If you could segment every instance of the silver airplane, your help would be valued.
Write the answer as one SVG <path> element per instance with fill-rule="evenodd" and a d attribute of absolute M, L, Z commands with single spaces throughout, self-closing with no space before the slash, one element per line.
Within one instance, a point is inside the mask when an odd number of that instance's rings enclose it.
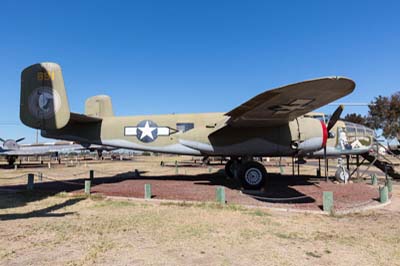
<path fill-rule="evenodd" d="M 75 151 L 88 150 L 92 152 L 95 151 L 98 153 L 99 157 L 102 157 L 102 153 L 105 149 L 107 151 L 116 150 L 116 148 L 108 146 L 88 144 L 80 144 L 73 142 L 56 142 L 50 143 L 28 144 L 18 144 L 26 138 L 21 138 L 16 140 L 10 139 L 5 140 L 0 138 L 2 145 L 0 148 L 0 155 L 5 157 L 9 165 L 13 165 L 19 156 L 39 156 L 50 155 L 58 157 L 59 153 L 67 153 Z"/>

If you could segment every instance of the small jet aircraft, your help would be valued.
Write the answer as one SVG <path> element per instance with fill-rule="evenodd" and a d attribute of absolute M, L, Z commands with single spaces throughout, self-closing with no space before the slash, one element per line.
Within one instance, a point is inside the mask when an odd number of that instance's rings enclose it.
<path fill-rule="evenodd" d="M 37 156 L 52 155 L 57 157 L 61 153 L 65 153 L 75 151 L 87 150 L 92 151 L 97 151 L 100 155 L 103 150 L 110 151 L 118 148 L 108 146 L 94 145 L 85 145 L 77 144 L 73 142 L 59 142 L 49 143 L 27 144 L 18 144 L 25 139 L 24 138 L 16 139 L 18 140 L 9 139 L 5 140 L 1 138 L 0 139 L 2 143 L 0 147 L 0 156 L 4 156 L 10 166 L 14 164 L 16 160 L 19 156 Z"/>
<path fill-rule="evenodd" d="M 113 115 L 111 100 L 108 96 L 93 96 L 86 101 L 85 114 L 81 114 L 70 112 L 61 68 L 58 64 L 46 62 L 32 65 L 22 71 L 21 78 L 20 118 L 25 125 L 41 130 L 42 136 L 47 137 L 135 150 L 165 153 L 208 156 L 222 156 L 231 158 L 224 167 L 228 176 L 240 179 L 244 188 L 251 189 L 258 189 L 264 186 L 267 178 L 267 172 L 263 165 L 253 160 L 254 157 L 273 156 L 296 156 L 321 149 L 326 146 L 329 132 L 336 122 L 335 118 L 329 121 L 328 126 L 320 120 L 303 116 L 307 113 L 351 93 L 355 87 L 355 83 L 350 79 L 343 77 L 326 77 L 293 84 L 264 92 L 226 113 L 178 114 L 119 117 Z"/>

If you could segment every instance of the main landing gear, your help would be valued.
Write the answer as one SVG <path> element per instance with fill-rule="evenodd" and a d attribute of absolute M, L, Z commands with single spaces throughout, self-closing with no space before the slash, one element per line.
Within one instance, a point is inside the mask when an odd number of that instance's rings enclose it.
<path fill-rule="evenodd" d="M 6 156 L 6 160 L 7 160 L 9 166 L 13 166 L 17 158 L 17 156 Z"/>
<path fill-rule="evenodd" d="M 233 178 L 239 179 L 241 183 L 243 188 L 248 189 L 261 189 L 265 185 L 267 177 L 267 172 L 265 168 L 262 164 L 251 159 L 230 159 L 225 166 L 225 172 L 228 177 Z"/>

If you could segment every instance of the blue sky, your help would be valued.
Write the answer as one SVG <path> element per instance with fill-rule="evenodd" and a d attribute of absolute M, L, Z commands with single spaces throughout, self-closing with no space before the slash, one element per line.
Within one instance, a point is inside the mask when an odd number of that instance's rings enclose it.
<path fill-rule="evenodd" d="M 71 109 L 76 112 L 83 112 L 85 99 L 95 94 L 108 94 L 112 96 L 114 112 L 118 115 L 228 111 L 264 90 L 307 79 L 332 75 L 343 75 L 354 79 L 357 84 L 356 91 L 339 102 L 369 102 L 377 95 L 389 95 L 399 90 L 400 76 L 399 64 L 400 60 L 400 2 L 395 1 L 177 1 L 11 1 L 1 1 L 0 16 L 0 75 L 2 98 L 0 114 L 0 137 L 6 138 L 27 136 L 27 142 L 34 141 L 35 131 L 22 125 L 19 118 L 20 73 L 24 67 L 42 61 L 54 61 L 62 65 Z M 347 107 L 346 112 L 366 113 L 366 107 Z M 332 112 L 336 107 L 324 107 L 321 111 Z"/>

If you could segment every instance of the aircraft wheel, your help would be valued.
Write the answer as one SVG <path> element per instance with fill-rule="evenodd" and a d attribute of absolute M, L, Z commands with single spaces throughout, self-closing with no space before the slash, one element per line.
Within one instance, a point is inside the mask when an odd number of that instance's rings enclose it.
<path fill-rule="evenodd" d="M 248 189 L 261 189 L 264 185 L 266 181 L 267 177 L 267 173 L 265 167 L 261 164 L 257 162 L 253 161 L 249 161 L 245 163 L 239 168 L 239 176 L 240 176 L 243 188 Z"/>

